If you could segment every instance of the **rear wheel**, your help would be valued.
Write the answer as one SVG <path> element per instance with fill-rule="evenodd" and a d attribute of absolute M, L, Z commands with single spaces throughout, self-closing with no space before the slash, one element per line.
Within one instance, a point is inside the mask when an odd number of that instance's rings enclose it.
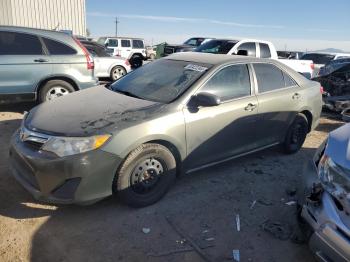
<path fill-rule="evenodd" d="M 132 67 L 135 68 L 141 67 L 143 63 L 143 61 L 142 57 L 139 56 L 139 55 L 135 55 L 129 60 Z"/>
<path fill-rule="evenodd" d="M 66 95 L 75 91 L 75 90 L 71 84 L 65 81 L 61 80 L 50 80 L 40 89 L 39 94 L 39 98 L 38 98 L 40 103 L 53 100 Z"/>
<path fill-rule="evenodd" d="M 159 144 L 144 144 L 131 152 L 121 166 L 113 182 L 113 192 L 117 194 L 121 201 L 130 206 L 137 207 L 142 207 L 150 205 L 158 201 L 169 189 L 174 182 L 176 177 L 176 162 L 174 156 L 166 147 Z"/>
<path fill-rule="evenodd" d="M 127 74 L 126 69 L 124 67 L 120 66 L 116 66 L 114 67 L 113 67 L 111 71 L 110 78 L 114 81 L 118 80 L 118 79 Z"/>
<path fill-rule="evenodd" d="M 284 151 L 288 154 L 290 154 L 295 153 L 300 150 L 305 140 L 306 136 L 308 132 L 308 121 L 305 115 L 301 114 L 298 114 L 293 122 L 289 128 L 289 129 L 286 136 L 284 144 L 283 143 Z"/>

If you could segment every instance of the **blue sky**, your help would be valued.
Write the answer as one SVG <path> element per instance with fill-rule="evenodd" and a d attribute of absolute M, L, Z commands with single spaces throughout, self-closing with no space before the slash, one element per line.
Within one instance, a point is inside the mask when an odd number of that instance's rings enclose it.
<path fill-rule="evenodd" d="M 143 37 L 148 44 L 156 44 L 160 42 L 180 43 L 192 36 L 226 37 L 235 38 L 252 38 L 269 40 L 274 42 L 278 49 L 311 50 L 334 47 L 350 52 L 350 0 L 295 0 L 291 1 L 265 0 L 225 0 L 205 1 L 183 0 L 165 1 L 153 0 L 141 1 L 135 0 L 131 1 L 107 0 L 86 0 L 87 26 L 94 37 L 115 34 L 115 19 L 117 15 L 119 20 L 118 29 L 118 35 L 125 36 Z"/>

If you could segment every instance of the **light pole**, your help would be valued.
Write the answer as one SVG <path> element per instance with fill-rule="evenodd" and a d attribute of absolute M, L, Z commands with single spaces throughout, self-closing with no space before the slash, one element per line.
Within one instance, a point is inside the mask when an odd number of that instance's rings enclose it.
<path fill-rule="evenodd" d="M 115 20 L 116 27 L 116 31 L 115 34 L 117 38 L 118 35 L 118 25 L 119 21 L 117 16 Z"/>

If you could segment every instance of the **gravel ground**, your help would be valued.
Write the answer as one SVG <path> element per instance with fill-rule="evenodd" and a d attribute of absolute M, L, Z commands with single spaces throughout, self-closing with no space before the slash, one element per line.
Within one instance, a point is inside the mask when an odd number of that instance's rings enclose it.
<path fill-rule="evenodd" d="M 284 155 L 274 148 L 257 153 L 188 175 L 181 177 L 164 199 L 152 206 L 140 209 L 134 209 L 121 205 L 116 197 L 111 197 L 91 206 L 55 206 L 36 202 L 11 176 L 8 165 L 8 144 L 11 135 L 20 124 L 21 111 L 32 106 L 26 105 L 19 110 L 15 108 L 4 108 L 0 115 L 0 261 L 181 261 L 205 261 L 197 252 L 191 249 L 190 240 L 194 242 L 209 261 L 233 261 L 232 254 L 233 250 L 240 250 L 241 261 L 314 261 L 306 244 L 296 244 L 291 236 L 295 228 L 295 206 L 290 206 L 285 203 L 295 200 L 285 192 L 298 187 L 304 163 L 312 156 L 314 151 L 330 131 L 338 127 L 343 123 L 328 117 L 323 117 L 320 126 L 309 135 L 301 151 L 294 155 Z M 279 223 L 281 231 L 275 236 L 262 228 L 270 222 Z M 240 231 L 237 230 L 236 219 L 238 215 L 240 219 Z M 176 230 L 186 235 L 187 241 Z"/>

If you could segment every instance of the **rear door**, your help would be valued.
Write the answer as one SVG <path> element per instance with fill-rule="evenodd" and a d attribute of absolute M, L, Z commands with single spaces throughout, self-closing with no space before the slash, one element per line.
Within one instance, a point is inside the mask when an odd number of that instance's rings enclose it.
<path fill-rule="evenodd" d="M 65 75 L 76 78 L 81 80 L 82 76 L 88 77 L 93 75 L 93 69 L 89 73 L 87 67 L 87 62 L 86 58 L 84 54 L 78 54 L 77 50 L 65 43 L 55 39 L 45 38 L 47 37 L 41 37 L 48 51 L 50 59 L 54 65 L 52 67 L 53 71 L 52 75 Z"/>
<path fill-rule="evenodd" d="M 124 58 L 128 59 L 132 51 L 131 42 L 131 40 L 129 39 L 121 39 L 120 42 L 121 43 L 120 46 L 120 56 Z"/>
<path fill-rule="evenodd" d="M 36 87 L 39 81 L 43 76 L 50 75 L 52 71 L 52 62 L 50 57 L 46 53 L 40 40 L 36 35 L 18 32 L 0 31 L 0 94 L 21 94 L 33 99 L 35 96 Z"/>
<path fill-rule="evenodd" d="M 191 169 L 238 154 L 244 153 L 256 148 L 255 139 L 255 135 L 258 107 L 257 99 L 254 94 L 250 80 L 251 76 L 247 65 L 243 64 L 227 66 L 220 70 L 211 77 L 196 93 L 205 92 L 214 94 L 220 97 L 221 101 L 220 105 L 212 107 L 208 107 L 192 108 L 188 107 L 184 109 L 184 113 L 186 125 L 186 136 L 188 157 L 185 164 L 187 169 Z"/>
<path fill-rule="evenodd" d="M 283 141 L 285 137 L 288 128 L 294 119 L 295 115 L 299 112 L 304 95 L 304 92 L 289 75 L 273 64 L 261 63 L 254 63 L 253 66 L 255 72 L 258 90 L 256 90 L 259 104 L 259 113 L 260 121 L 258 126 L 257 124 L 258 139 L 260 147 L 269 145 Z"/>

